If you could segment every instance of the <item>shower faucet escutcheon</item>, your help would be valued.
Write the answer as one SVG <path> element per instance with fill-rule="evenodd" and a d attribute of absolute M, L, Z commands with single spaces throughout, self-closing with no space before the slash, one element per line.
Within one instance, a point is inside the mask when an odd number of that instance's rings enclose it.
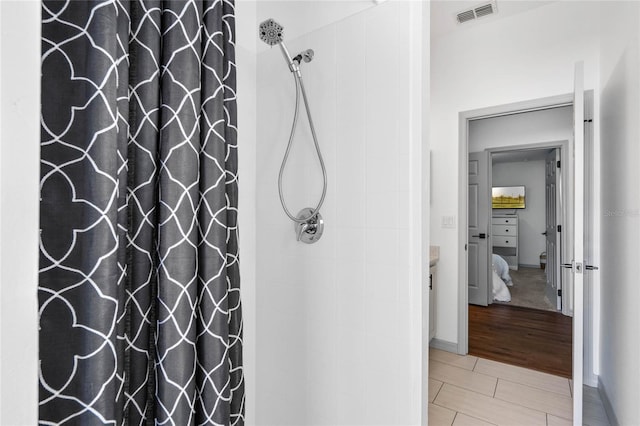
<path fill-rule="evenodd" d="M 300 223 L 294 223 L 294 228 L 296 233 L 297 241 L 309 244 L 315 243 L 322 236 L 324 228 L 324 222 L 320 213 L 317 213 L 310 217 L 306 222 Z M 296 217 L 301 218 L 309 217 L 314 210 L 310 208 L 303 208 Z"/>

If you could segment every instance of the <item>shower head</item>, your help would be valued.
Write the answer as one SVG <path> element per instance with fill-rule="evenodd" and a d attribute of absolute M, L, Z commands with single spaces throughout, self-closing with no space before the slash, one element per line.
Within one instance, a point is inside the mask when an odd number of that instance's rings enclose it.
<path fill-rule="evenodd" d="M 294 58 L 290 55 L 285 45 L 283 38 L 283 27 L 274 20 L 270 18 L 260 23 L 258 34 L 261 40 L 270 46 L 279 45 L 280 49 L 291 72 L 296 74 L 297 76 L 301 76 L 299 66 L 301 61 L 310 62 L 313 57 L 313 51 L 310 49 L 298 55 Z"/>
<path fill-rule="evenodd" d="M 268 19 L 259 25 L 259 36 L 262 41 L 271 46 L 273 46 L 283 41 L 283 27 L 272 19 Z"/>
<path fill-rule="evenodd" d="M 271 46 L 278 44 L 291 72 L 298 74 L 300 73 L 298 64 L 293 61 L 283 41 L 283 27 L 271 18 L 266 20 L 259 25 L 259 37 L 262 41 Z"/>

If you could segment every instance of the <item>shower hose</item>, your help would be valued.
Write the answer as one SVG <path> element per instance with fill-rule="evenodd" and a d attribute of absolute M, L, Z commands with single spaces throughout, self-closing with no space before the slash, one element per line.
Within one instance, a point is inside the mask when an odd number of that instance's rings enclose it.
<path fill-rule="evenodd" d="M 294 79 L 296 90 L 295 111 L 289 139 L 285 154 L 280 168 L 278 180 L 278 187 L 280 200 L 283 208 L 288 217 L 293 221 L 297 223 L 306 223 L 313 219 L 319 211 L 325 199 L 327 187 L 327 177 L 326 170 L 322 154 L 319 145 L 312 118 L 306 93 L 301 75 L 296 72 L 292 72 Z M 297 126 L 300 94 L 301 92 L 305 108 L 308 119 L 311 132 L 323 175 L 323 188 L 321 197 L 318 204 L 308 216 L 299 218 L 291 214 L 286 205 L 282 187 L 282 182 L 283 174 L 293 143 Z"/>

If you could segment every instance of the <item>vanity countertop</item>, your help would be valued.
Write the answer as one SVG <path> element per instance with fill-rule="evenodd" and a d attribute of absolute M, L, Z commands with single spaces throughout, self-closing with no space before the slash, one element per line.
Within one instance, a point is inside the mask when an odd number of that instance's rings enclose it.
<path fill-rule="evenodd" d="M 430 266 L 433 266 L 438 262 L 439 258 L 439 252 L 440 250 L 439 246 L 430 246 Z"/>

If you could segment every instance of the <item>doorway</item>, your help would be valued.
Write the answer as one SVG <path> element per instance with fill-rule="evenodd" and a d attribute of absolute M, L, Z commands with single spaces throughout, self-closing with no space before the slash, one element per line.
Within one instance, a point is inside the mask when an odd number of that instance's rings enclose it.
<path fill-rule="evenodd" d="M 583 272 L 585 265 L 581 259 L 591 257 L 590 252 L 583 250 L 583 244 L 588 247 L 594 232 L 595 222 L 585 219 L 593 214 L 592 192 L 597 195 L 598 186 L 593 184 L 589 168 L 584 169 L 585 159 L 590 159 L 594 144 L 593 129 L 593 92 L 583 92 L 583 66 L 579 62 L 576 66 L 575 97 L 571 94 L 463 112 L 459 114 L 459 184 L 458 194 L 460 225 L 458 236 L 460 246 L 465 248 L 458 252 L 459 273 L 464 278 L 459 281 L 458 302 L 458 354 L 468 354 L 468 329 L 469 325 L 467 260 L 468 218 L 467 205 L 471 194 L 468 190 L 468 138 L 470 121 L 482 118 L 496 117 L 571 106 L 573 110 L 573 129 L 568 148 L 562 151 L 561 161 L 567 178 L 564 182 L 564 198 L 570 202 L 564 210 L 567 215 L 563 220 L 563 244 L 561 248 L 563 263 L 561 271 L 564 285 L 562 311 L 572 316 L 573 355 L 574 405 L 574 420 L 582 418 L 582 382 L 593 386 L 592 374 L 594 341 L 591 326 L 594 317 L 598 312 L 593 310 L 592 299 L 583 297 L 590 294 L 592 278 Z M 519 145 L 522 149 L 532 142 L 529 141 Z M 498 147 L 504 148 L 510 144 L 502 142 Z M 574 173 L 581 178 L 573 180 Z M 575 186 L 575 194 L 570 193 Z M 577 230 L 574 235 L 574 222 Z M 578 260 L 573 259 L 574 252 Z"/>
<path fill-rule="evenodd" d="M 468 268 L 468 346 L 469 354 L 571 378 L 571 319 L 557 312 L 562 304 L 557 295 L 561 287 L 561 272 L 554 269 L 559 268 L 560 250 L 564 236 L 556 226 L 574 213 L 570 209 L 571 194 L 563 189 L 567 174 L 561 167 L 563 154 L 568 153 L 573 126 L 572 105 L 561 105 L 532 111 L 512 111 L 488 117 L 472 118 L 468 121 Z M 539 142 L 550 135 L 563 140 Z M 547 256 L 551 264 L 547 270 Z"/>
<path fill-rule="evenodd" d="M 562 149 L 567 146 L 568 141 L 544 143 L 527 149 L 490 149 L 489 186 L 487 193 L 490 198 L 489 212 L 491 224 L 488 236 L 490 256 L 486 268 L 490 277 L 489 290 L 493 290 L 493 299 L 488 302 L 556 312 L 562 309 L 562 286 L 560 266 L 561 220 L 565 215 L 563 208 L 567 203 L 563 201 L 561 163 Z M 566 126 L 570 128 L 569 114 L 560 110 L 567 120 Z"/>
<path fill-rule="evenodd" d="M 530 120 L 526 114 L 533 113 L 541 117 L 552 115 L 562 110 L 568 113 L 573 107 L 573 94 L 563 95 L 464 112 L 459 114 L 460 153 L 459 168 L 460 177 L 458 190 L 460 226 L 459 235 L 460 246 L 465 248 L 458 253 L 458 263 L 461 276 L 465 278 L 459 282 L 458 317 L 458 354 L 468 354 L 468 287 L 474 283 L 467 282 L 469 265 L 474 262 L 467 262 L 467 256 L 471 257 L 474 249 L 471 231 L 479 231 L 476 235 L 485 234 L 483 239 L 474 240 L 482 244 L 488 254 L 491 234 L 487 230 L 490 220 L 489 207 L 480 208 L 479 212 L 487 212 L 485 217 L 477 218 L 469 214 L 468 204 L 477 194 L 469 190 L 467 178 L 474 167 L 469 161 L 469 133 L 471 122 L 493 118 L 521 121 L 525 126 L 536 127 L 536 120 Z M 483 129 L 486 136 L 476 150 L 497 152 L 501 151 L 549 148 L 560 148 L 561 172 L 563 176 L 561 189 L 563 204 L 562 229 L 561 238 L 565 243 L 560 243 L 561 259 L 571 259 L 571 252 L 569 242 L 573 241 L 573 212 L 572 208 L 573 166 L 570 141 L 573 137 L 565 132 L 561 137 L 558 132 L 548 134 L 546 138 L 549 142 L 540 143 L 540 137 L 533 138 L 522 137 L 514 148 L 513 125 L 510 130 L 491 134 L 489 130 Z M 571 316 L 573 307 L 569 302 L 573 296 L 570 288 L 565 287 L 562 296 L 562 313 Z M 563 283 L 569 283 L 571 278 L 571 270 L 559 269 L 559 280 Z M 483 229 L 470 230 L 474 220 L 485 225 Z M 483 278 L 485 287 L 489 278 L 483 274 L 478 281 Z M 480 176 L 486 176 L 488 186 L 488 174 L 479 172 Z M 490 160 L 487 152 L 485 168 Z M 561 117 L 560 121 L 567 122 Z"/>

